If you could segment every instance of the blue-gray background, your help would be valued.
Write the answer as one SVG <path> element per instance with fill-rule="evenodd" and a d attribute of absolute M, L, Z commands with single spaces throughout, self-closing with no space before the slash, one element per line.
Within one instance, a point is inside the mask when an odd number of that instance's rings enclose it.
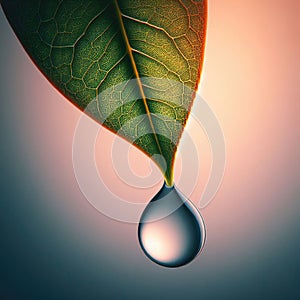
<path fill-rule="evenodd" d="M 299 213 L 299 125 L 296 121 L 299 99 L 296 86 L 291 83 L 298 74 L 292 54 L 285 49 L 283 57 L 292 56 L 286 65 L 269 66 L 265 74 L 271 75 L 279 68 L 290 70 L 287 89 L 273 104 L 277 113 L 268 117 L 267 111 L 272 109 L 266 105 L 264 114 L 258 115 L 261 129 L 256 133 L 273 131 L 280 137 L 281 151 L 267 147 L 273 140 L 267 136 L 263 139 L 265 143 L 258 149 L 251 144 L 243 147 L 234 140 L 231 129 L 240 125 L 224 126 L 227 139 L 228 156 L 227 169 L 223 185 L 217 198 L 203 213 L 207 221 L 208 235 L 207 245 L 202 255 L 193 263 L 183 268 L 171 270 L 159 267 L 147 260 L 138 247 L 135 226 L 114 221 L 98 213 L 81 195 L 72 171 L 71 154 L 72 137 L 57 130 L 56 134 L 42 125 L 54 123 L 57 106 L 57 122 L 63 124 L 63 117 L 71 107 L 61 102 L 45 103 L 49 97 L 38 91 L 51 88 L 34 67 L 20 46 L 1 11 L 0 16 L 0 90 L 1 106 L 0 129 L 1 147 L 0 164 L 1 168 L 0 233 L 0 300 L 21 299 L 170 299 L 300 299 Z M 265 157 L 277 157 L 270 161 L 256 160 L 257 165 L 249 170 L 247 166 L 248 154 L 269 150 Z M 239 164 L 245 162 L 245 167 L 234 168 L 234 160 L 244 155 Z M 288 37 L 285 42 L 293 42 L 291 48 L 297 47 L 297 42 Z M 222 115 L 220 109 L 219 114 L 225 123 L 228 115 Z M 66 125 L 75 123 L 76 119 L 65 121 Z M 259 179 L 254 171 L 262 168 Z M 44 139 L 33 137 L 38 132 Z M 53 141 L 55 137 L 59 141 L 53 146 Z M 39 145 L 39 141 L 46 143 L 44 147 Z M 245 154 L 243 149 L 252 148 Z M 233 5 L 233 1 L 228 1 L 228 6 Z M 262 97 L 259 102 L 268 101 Z M 254 113 L 249 107 L 249 115 Z M 210 75 L 208 67 L 206 78 Z M 212 32 L 215 24 L 211 23 Z"/>

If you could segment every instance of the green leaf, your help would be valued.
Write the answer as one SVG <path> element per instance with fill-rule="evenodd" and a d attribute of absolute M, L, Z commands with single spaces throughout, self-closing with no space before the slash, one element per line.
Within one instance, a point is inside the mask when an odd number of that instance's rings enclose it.
<path fill-rule="evenodd" d="M 2 6 L 9 21 L 19 39 L 34 62 L 56 88 L 81 110 L 85 110 L 89 115 L 109 129 L 131 142 L 155 160 L 164 174 L 167 184 L 172 185 L 174 158 L 179 140 L 194 98 L 194 93 L 198 86 L 203 60 L 206 24 L 206 0 L 193 1 L 189 0 L 126 0 L 112 1 L 94 0 L 90 1 L 68 0 L 2 0 Z"/>

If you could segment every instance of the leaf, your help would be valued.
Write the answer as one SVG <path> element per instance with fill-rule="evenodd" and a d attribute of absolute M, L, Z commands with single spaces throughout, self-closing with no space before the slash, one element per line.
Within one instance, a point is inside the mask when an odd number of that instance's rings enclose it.
<path fill-rule="evenodd" d="M 1 2 L 5 13 L 17 36 L 34 62 L 54 86 L 74 104 L 82 110 L 86 110 L 89 115 L 109 129 L 133 143 L 148 155 L 153 158 L 164 173 L 167 184 L 172 185 L 174 158 L 179 140 L 194 98 L 194 92 L 197 88 L 203 61 L 206 24 L 206 0 L 193 1 L 183 0 L 162 1 L 158 0 L 126 0 L 112 1 L 94 0 L 90 1 L 68 0 L 6 0 Z"/>

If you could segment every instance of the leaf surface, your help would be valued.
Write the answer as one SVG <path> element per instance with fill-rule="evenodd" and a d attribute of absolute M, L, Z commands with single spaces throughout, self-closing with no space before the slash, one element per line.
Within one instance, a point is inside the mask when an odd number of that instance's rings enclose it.
<path fill-rule="evenodd" d="M 206 0 L 195 1 L 181 0 L 162 1 L 158 0 L 124 0 L 112 1 L 94 0 L 90 1 L 68 0 L 4 0 L 1 4 L 10 23 L 25 49 L 38 67 L 54 86 L 74 104 L 104 126 L 131 142 L 155 160 L 163 172 L 167 183 L 172 186 L 174 158 L 179 140 L 194 98 L 200 77 L 203 60 L 206 24 Z"/>

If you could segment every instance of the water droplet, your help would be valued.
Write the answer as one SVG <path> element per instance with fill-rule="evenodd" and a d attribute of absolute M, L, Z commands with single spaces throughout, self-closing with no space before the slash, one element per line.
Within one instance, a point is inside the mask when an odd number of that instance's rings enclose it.
<path fill-rule="evenodd" d="M 141 247 L 146 255 L 153 261 L 165 267 L 178 267 L 186 264 L 193 260 L 202 248 L 205 240 L 205 228 L 202 217 L 194 205 L 183 195 L 179 192 L 175 186 L 171 187 L 164 185 L 146 207 L 141 217 L 138 230 L 138 236 Z"/>

